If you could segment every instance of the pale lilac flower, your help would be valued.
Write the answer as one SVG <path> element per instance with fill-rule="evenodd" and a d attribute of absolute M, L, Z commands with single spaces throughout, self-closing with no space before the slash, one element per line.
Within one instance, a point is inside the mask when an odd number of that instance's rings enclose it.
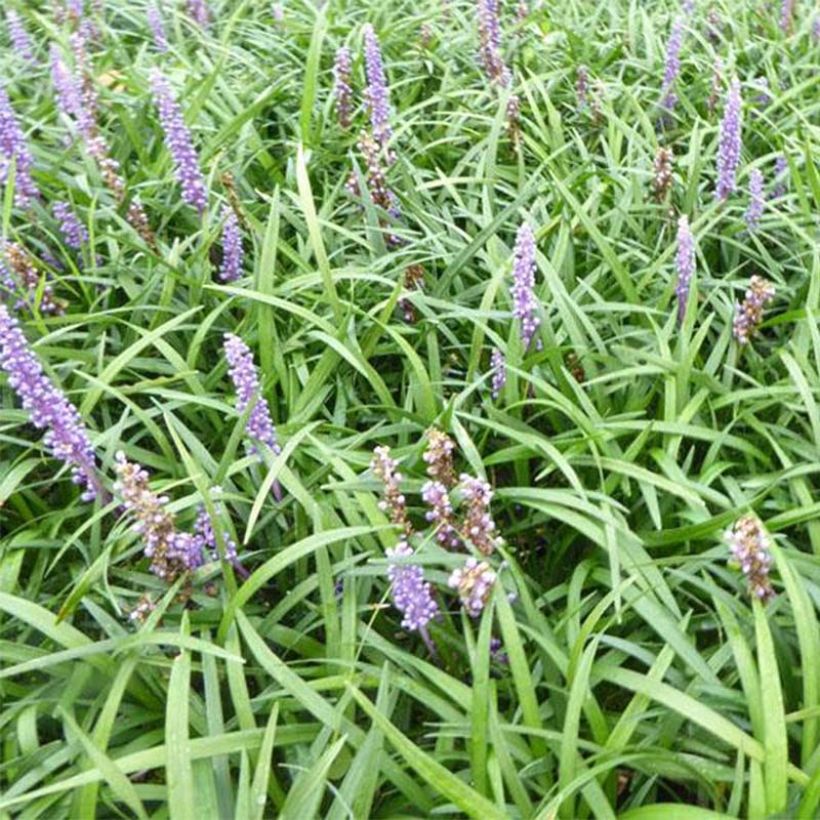
<path fill-rule="evenodd" d="M 674 19 L 667 45 L 662 93 L 663 97 L 662 105 L 667 111 L 671 111 L 676 105 L 678 98 L 674 90 L 674 86 L 679 75 L 681 66 L 680 56 L 685 30 L 685 19 L 681 14 Z"/>
<path fill-rule="evenodd" d="M 791 30 L 794 12 L 794 0 L 781 0 L 779 20 L 779 25 L 781 30 L 784 34 L 788 34 Z"/>
<path fill-rule="evenodd" d="M 755 515 L 751 514 L 742 517 L 723 534 L 729 548 L 733 562 L 739 567 L 746 577 L 749 592 L 751 596 L 765 603 L 775 595 L 769 575 L 772 563 L 769 538 L 762 524 Z"/>
<path fill-rule="evenodd" d="M 187 0 L 187 13 L 199 26 L 206 27 L 210 21 L 210 12 L 206 0 Z"/>
<path fill-rule="evenodd" d="M 455 444 L 449 436 L 436 428 L 431 428 L 427 433 L 428 442 L 422 458 L 426 465 L 426 472 L 430 479 L 442 483 L 447 488 L 453 488 L 457 482 L 454 466 L 453 457 L 455 450 Z"/>
<path fill-rule="evenodd" d="M 458 549 L 461 545 L 461 540 L 454 522 L 454 513 L 447 488 L 441 481 L 426 481 L 421 490 L 422 500 L 430 507 L 425 514 L 426 520 L 435 526 L 435 538 L 440 545 L 447 549 Z"/>
<path fill-rule="evenodd" d="M 583 111 L 587 105 L 589 88 L 589 79 L 588 70 L 585 65 L 579 65 L 576 71 L 576 82 L 575 84 L 577 111 Z"/>
<path fill-rule="evenodd" d="M 17 54 L 24 59 L 30 62 L 36 62 L 32 47 L 31 41 L 18 14 L 13 10 L 6 11 L 6 18 L 9 35 L 13 50 Z"/>
<path fill-rule="evenodd" d="M 778 199 L 786 195 L 788 187 L 788 162 L 785 156 L 781 155 L 776 158 L 774 171 L 775 183 L 772 193 L 772 199 Z"/>
<path fill-rule="evenodd" d="M 390 563 L 387 572 L 392 585 L 391 590 L 394 605 L 402 614 L 402 627 L 410 631 L 419 631 L 425 636 L 427 625 L 438 615 L 438 606 L 432 595 L 432 586 L 425 581 L 423 570 L 420 566 L 402 562 L 398 563 L 395 559 L 406 559 L 412 557 L 413 552 L 406 540 L 401 539 L 395 548 L 385 550 Z"/>
<path fill-rule="evenodd" d="M 755 275 L 751 278 L 749 287 L 746 292 L 743 302 L 736 304 L 733 325 L 733 334 L 738 343 L 744 346 L 748 344 L 762 322 L 764 307 L 775 298 L 775 288 L 773 284 L 764 278 Z"/>
<path fill-rule="evenodd" d="M 820 41 L 820 13 L 815 15 L 812 25 L 812 37 L 816 44 L 816 42 Z"/>
<path fill-rule="evenodd" d="M 80 91 L 76 79 L 63 60 L 59 46 L 52 44 L 50 50 L 51 71 L 52 83 L 58 108 L 66 116 L 75 119 L 79 119 L 82 106 Z"/>
<path fill-rule="evenodd" d="M 717 163 L 717 183 L 716 194 L 718 199 L 725 201 L 736 189 L 736 172 L 740 162 L 742 117 L 741 108 L 742 104 L 740 82 L 735 76 L 731 82 L 725 105 L 724 114 L 720 129 Z"/>
<path fill-rule="evenodd" d="M 167 509 L 169 499 L 153 492 L 148 486 L 149 473 L 138 464 L 128 461 L 121 451 L 116 453 L 114 467 L 117 479 L 114 485 L 115 494 L 121 499 L 124 509 L 136 520 L 131 529 L 142 537 L 144 544 L 144 555 L 151 559 L 150 570 L 160 578 L 171 583 L 183 574 L 196 569 L 204 563 L 204 542 L 203 537 L 176 530 L 174 514 Z"/>
<path fill-rule="evenodd" d="M 17 320 L 11 316 L 6 306 L 0 303 L 0 367 L 7 373 L 9 385 L 18 395 L 34 427 L 46 430 L 43 441 L 46 448 L 54 457 L 70 466 L 74 483 L 83 487 L 82 500 L 93 500 L 102 490 L 96 470 L 94 449 L 87 430 L 77 410 L 66 397 L 46 376 L 36 356 L 30 349 Z"/>
<path fill-rule="evenodd" d="M 499 5 L 498 0 L 477 0 L 478 4 L 477 12 L 480 44 L 479 58 L 483 69 L 489 80 L 505 87 L 510 84 L 512 76 L 502 57 L 500 43 L 500 32 Z"/>
<path fill-rule="evenodd" d="M 32 311 L 39 290 L 40 294 L 38 309 L 44 315 L 58 315 L 64 313 L 64 305 L 54 297 L 53 290 L 46 277 L 42 277 L 35 264 L 35 260 L 25 247 L 17 243 L 6 241 L 1 248 L 11 269 L 16 276 L 24 292 L 23 297 L 13 306 L 18 310 L 24 307 L 29 307 Z M 21 289 L 14 288 L 19 293 Z"/>
<path fill-rule="evenodd" d="M 671 148 L 665 147 L 659 147 L 653 162 L 653 169 L 652 190 L 655 201 L 660 203 L 665 199 L 673 183 L 673 170 L 674 154 Z"/>
<path fill-rule="evenodd" d="M 22 130 L 4 86 L 0 82 L 0 183 L 6 183 L 10 174 L 12 163 L 15 168 L 15 203 L 18 207 L 25 208 L 34 200 L 39 198 L 39 192 L 31 176 L 34 161 L 28 147 Z"/>
<path fill-rule="evenodd" d="M 364 35 L 364 45 L 365 65 L 367 80 L 366 98 L 370 113 L 373 137 L 382 149 L 386 148 L 391 136 L 389 93 L 379 41 L 371 24 L 366 24 L 363 31 Z"/>
<path fill-rule="evenodd" d="M 349 128 L 351 123 L 352 99 L 351 76 L 351 55 L 348 46 L 341 46 L 336 53 L 334 65 L 335 94 L 336 110 L 339 123 L 342 128 Z"/>
<path fill-rule="evenodd" d="M 540 319 L 537 315 L 537 301 L 534 293 L 536 265 L 536 249 L 534 233 L 528 224 L 524 223 L 519 228 L 514 249 L 513 280 L 511 291 L 513 298 L 513 315 L 521 324 L 520 330 L 524 351 L 528 349 L 540 324 Z"/>
<path fill-rule="evenodd" d="M 161 11 L 157 4 L 153 2 L 149 4 L 146 13 L 147 21 L 152 33 L 154 44 L 157 50 L 162 53 L 169 52 L 169 45 L 166 34 Z"/>
<path fill-rule="evenodd" d="M 222 237 L 222 262 L 219 274 L 219 278 L 224 282 L 232 282 L 241 278 L 244 255 L 241 232 L 238 219 L 232 208 L 226 206 L 223 212 L 224 218 Z"/>
<path fill-rule="evenodd" d="M 262 395 L 258 377 L 251 352 L 243 340 L 234 334 L 226 333 L 224 339 L 224 349 L 230 376 L 236 390 L 236 408 L 238 413 L 244 413 L 247 407 L 255 401 L 254 405 L 247 422 L 246 431 L 251 440 L 249 447 L 251 453 L 258 452 L 256 444 L 260 443 L 268 447 L 276 456 L 281 452 L 268 404 Z"/>
<path fill-rule="evenodd" d="M 752 80 L 752 85 L 757 92 L 753 99 L 754 104 L 758 108 L 763 109 L 770 105 L 772 101 L 768 79 L 765 77 L 759 77 Z"/>
<path fill-rule="evenodd" d="M 280 3 L 274 3 L 272 8 L 272 12 L 273 18 L 276 23 L 281 23 L 284 19 L 285 15 L 283 5 Z"/>
<path fill-rule="evenodd" d="M 749 203 L 746 211 L 744 217 L 748 230 L 752 232 L 756 230 L 763 213 L 764 207 L 764 198 L 763 194 L 764 184 L 764 178 L 762 173 L 759 169 L 755 168 L 750 171 L 749 178 Z"/>
<path fill-rule="evenodd" d="M 199 507 L 193 530 L 201 539 L 204 547 L 210 549 L 212 560 L 219 560 L 218 544 L 213 522 L 207 511 L 206 507 L 203 505 Z M 232 562 L 236 561 L 238 552 L 236 543 L 232 540 L 227 532 L 223 530 L 221 534 L 226 559 Z M 221 500 L 221 487 L 212 487 L 211 494 L 215 512 L 218 516 L 224 514 L 224 510 Z"/>
<path fill-rule="evenodd" d="M 401 527 L 406 535 L 411 535 L 413 529 L 407 514 L 406 499 L 401 489 L 402 475 L 398 470 L 398 462 L 392 458 L 389 447 L 383 446 L 376 446 L 370 465 L 370 468 L 374 475 L 382 484 L 382 498 L 379 502 L 379 508 L 388 515 L 392 523 Z"/>
<path fill-rule="evenodd" d="M 178 180 L 181 184 L 185 201 L 202 213 L 207 205 L 207 191 L 190 131 L 184 121 L 182 112 L 174 97 L 172 90 L 168 82 L 156 68 L 152 73 L 151 78 L 155 99 L 165 136 L 167 146 L 173 157 Z"/>
<path fill-rule="evenodd" d="M 714 114 L 719 101 L 721 89 L 723 82 L 723 60 L 717 55 L 714 61 L 710 94 L 707 100 L 707 107 L 710 114 Z"/>
<path fill-rule="evenodd" d="M 682 323 L 685 316 L 688 300 L 691 280 L 695 272 L 696 265 L 694 240 L 690 228 L 688 219 L 686 215 L 681 215 L 678 225 L 676 262 L 677 276 L 676 294 L 678 303 L 678 320 Z"/>
<path fill-rule="evenodd" d="M 491 392 L 493 400 L 497 400 L 506 383 L 507 376 L 506 367 L 506 360 L 504 354 L 499 348 L 495 348 L 492 353 L 490 362 L 492 375 L 491 384 Z"/>
<path fill-rule="evenodd" d="M 681 8 L 682 12 L 688 16 L 690 16 L 694 14 L 696 6 L 695 0 L 682 0 L 681 4 Z"/>
<path fill-rule="evenodd" d="M 469 615 L 474 618 L 479 617 L 490 597 L 498 576 L 485 561 L 479 562 L 476 558 L 470 557 L 466 561 L 463 567 L 453 571 L 448 580 L 448 586 L 457 590 L 462 604 Z"/>
<path fill-rule="evenodd" d="M 460 477 L 460 488 L 467 506 L 467 511 L 462 527 L 461 534 L 463 538 L 471 543 L 482 555 L 490 555 L 502 543 L 502 539 L 497 535 L 495 523 L 490 512 L 490 503 L 493 496 L 492 490 L 488 482 L 463 473 Z"/>
<path fill-rule="evenodd" d="M 54 217 L 60 222 L 60 230 L 67 246 L 76 249 L 80 249 L 84 243 L 88 242 L 89 238 L 88 232 L 84 225 L 80 222 L 68 203 L 60 201 L 54 203 L 53 208 Z"/>

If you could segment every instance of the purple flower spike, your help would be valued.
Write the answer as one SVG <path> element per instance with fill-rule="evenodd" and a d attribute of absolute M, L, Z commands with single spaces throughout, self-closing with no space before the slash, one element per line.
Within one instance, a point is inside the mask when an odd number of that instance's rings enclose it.
<path fill-rule="evenodd" d="M 529 348 L 535 333 L 540 324 L 540 318 L 536 315 L 537 303 L 534 293 L 536 265 L 536 250 L 534 233 L 529 225 L 524 222 L 518 230 L 514 252 L 512 296 L 514 303 L 512 315 L 521 322 L 521 338 L 525 352 Z"/>
<path fill-rule="evenodd" d="M 247 448 L 252 453 L 258 453 L 257 442 L 266 445 L 277 456 L 281 451 L 267 402 L 262 395 L 258 378 L 251 351 L 241 338 L 229 333 L 224 336 L 224 349 L 231 379 L 236 389 L 236 409 L 241 415 L 254 400 L 256 400 L 247 422 L 246 431 L 251 440 Z"/>
<path fill-rule="evenodd" d="M 741 139 L 742 118 L 741 109 L 742 103 L 740 82 L 735 76 L 731 82 L 725 105 L 724 114 L 720 129 L 717 163 L 717 182 L 716 195 L 719 200 L 724 201 L 736 190 L 736 172 L 739 165 L 742 144 Z"/>
<path fill-rule="evenodd" d="M 733 526 L 723 534 L 732 556 L 731 561 L 738 566 L 746 577 L 748 591 L 750 595 L 764 603 L 774 597 L 775 593 L 769 577 L 772 560 L 770 552 L 770 539 L 759 519 L 755 515 L 751 514 L 738 519 Z"/>
<path fill-rule="evenodd" d="M 151 559 L 150 569 L 158 577 L 170 583 L 182 574 L 196 569 L 204 563 L 204 540 L 202 536 L 176 530 L 174 514 L 167 510 L 168 498 L 154 493 L 148 485 L 149 473 L 138 464 L 128 462 L 123 453 L 119 451 L 115 456 L 114 470 L 117 476 L 113 491 L 121 498 L 124 509 L 134 518 L 133 530 L 143 539 L 145 556 Z"/>
<path fill-rule="evenodd" d="M 350 127 L 352 106 L 351 70 L 351 55 L 348 46 L 341 46 L 336 53 L 334 69 L 336 112 L 340 126 L 346 129 Z"/>
<path fill-rule="evenodd" d="M 462 536 L 484 555 L 490 555 L 499 545 L 503 543 L 503 539 L 497 534 L 496 525 L 490 511 L 490 505 L 493 495 L 490 483 L 463 473 L 460 477 L 460 485 L 467 508 L 462 529 Z"/>
<path fill-rule="evenodd" d="M 207 27 L 210 21 L 210 12 L 206 0 L 187 0 L 187 13 L 200 27 Z"/>
<path fill-rule="evenodd" d="M 0 183 L 6 183 L 13 162 L 15 166 L 15 203 L 18 207 L 25 208 L 35 199 L 39 198 L 39 192 L 31 176 L 31 171 L 34 161 L 26 143 L 25 137 L 12 107 L 5 88 L 0 82 Z"/>
<path fill-rule="evenodd" d="M 47 378 L 37 358 L 29 348 L 25 337 L 16 319 L 10 315 L 6 306 L 0 304 L 0 367 L 7 373 L 10 387 L 16 392 L 35 427 L 47 430 L 43 440 L 47 449 L 55 457 L 70 466 L 74 483 L 83 487 L 82 500 L 93 500 L 102 490 L 96 471 L 94 450 L 84 424 L 77 410 L 57 387 Z"/>
<path fill-rule="evenodd" d="M 224 210 L 224 223 L 222 237 L 222 250 L 223 254 L 219 277 L 224 282 L 232 282 L 241 278 L 244 255 L 241 233 L 238 218 L 232 208 L 226 206 Z"/>
<path fill-rule="evenodd" d="M 751 277 L 743 302 L 736 304 L 733 325 L 733 336 L 740 345 L 747 346 L 758 329 L 763 319 L 763 314 L 765 306 L 774 299 L 776 291 L 774 285 L 762 277 L 756 275 Z"/>
<path fill-rule="evenodd" d="M 364 39 L 365 66 L 368 86 L 366 92 L 367 103 L 369 107 L 373 137 L 380 146 L 385 149 L 391 137 L 389 93 L 380 46 L 372 25 L 366 24 L 363 31 Z"/>
<path fill-rule="evenodd" d="M 678 319 L 681 324 L 685 316 L 688 300 L 691 280 L 695 272 L 696 265 L 694 240 L 690 228 L 688 219 L 686 215 L 682 215 L 679 220 L 677 238 L 677 252 L 676 259 L 677 277 L 676 294 L 678 302 Z"/>
<path fill-rule="evenodd" d="M 480 43 L 479 59 L 482 67 L 489 80 L 505 88 L 510 84 L 512 77 L 511 72 L 505 64 L 501 52 L 500 39 L 499 0 L 478 0 L 478 7 L 477 11 Z"/>
<path fill-rule="evenodd" d="M 63 114 L 71 118 L 77 118 L 81 109 L 80 91 L 75 78 L 64 62 L 59 47 L 53 43 L 50 50 L 51 72 L 55 96 L 58 107 Z"/>
<path fill-rule="evenodd" d="M 667 47 L 662 93 L 663 97 L 662 106 L 669 112 L 675 107 L 678 98 L 673 89 L 680 72 L 681 65 L 680 56 L 685 30 L 685 18 L 678 14 L 673 23 Z"/>
<path fill-rule="evenodd" d="M 781 0 L 779 20 L 779 27 L 784 34 L 787 34 L 791 32 L 794 13 L 795 0 Z"/>
<path fill-rule="evenodd" d="M 494 400 L 498 399 L 502 390 L 506 384 L 507 373 L 506 372 L 506 360 L 504 354 L 499 348 L 495 348 L 492 353 L 490 362 L 492 375 L 491 384 L 491 393 Z"/>
<path fill-rule="evenodd" d="M 31 41 L 18 14 L 13 10 L 6 11 L 6 18 L 10 39 L 14 52 L 24 59 L 30 62 L 36 62 L 33 51 Z"/>
<path fill-rule="evenodd" d="M 219 560 L 219 555 L 216 534 L 212 520 L 203 504 L 199 509 L 194 526 L 194 531 L 201 539 L 204 546 L 210 549 L 213 560 Z M 227 560 L 234 562 L 237 558 L 237 545 L 230 537 L 228 533 L 223 531 L 221 534 Z M 220 499 L 222 491 L 220 487 L 213 487 L 211 493 L 215 511 L 219 516 L 225 512 Z"/>
<path fill-rule="evenodd" d="M 166 34 L 161 11 L 157 4 L 152 2 L 148 7 L 146 13 L 147 21 L 152 33 L 154 44 L 157 50 L 161 53 L 167 53 L 169 50 L 169 45 Z"/>
<path fill-rule="evenodd" d="M 748 229 L 751 233 L 756 230 L 763 213 L 764 207 L 764 198 L 763 194 L 764 184 L 764 178 L 762 172 L 756 168 L 751 170 L 749 177 L 749 203 L 744 218 Z"/>
<path fill-rule="evenodd" d="M 168 82 L 156 68 L 152 73 L 151 78 L 155 99 L 168 148 L 173 157 L 178 181 L 181 183 L 184 200 L 202 214 L 207 205 L 207 193 L 203 176 L 199 166 L 198 158 L 190 132 L 184 121 L 181 109 L 175 99 Z"/>
<path fill-rule="evenodd" d="M 454 521 L 453 508 L 446 485 L 439 481 L 427 481 L 422 487 L 421 492 L 422 498 L 429 508 L 425 515 L 427 521 L 436 526 L 435 538 L 442 547 L 449 549 L 457 549 L 462 545 Z"/>
<path fill-rule="evenodd" d="M 772 199 L 778 199 L 786 195 L 788 187 L 788 162 L 785 156 L 780 155 L 776 158 L 774 171 L 775 183 L 772 193 Z"/>
<path fill-rule="evenodd" d="M 410 631 L 426 632 L 427 625 L 438 615 L 438 606 L 432 595 L 432 586 L 425 582 L 422 568 L 416 565 L 391 562 L 387 572 L 392 585 L 392 595 L 395 607 L 403 614 L 402 627 Z M 395 548 L 386 550 L 387 559 L 402 559 L 411 557 L 413 552 L 406 540 L 401 539 Z"/>
<path fill-rule="evenodd" d="M 463 606 L 471 617 L 476 618 L 480 616 L 489 599 L 498 576 L 491 568 L 489 564 L 483 561 L 479 562 L 476 558 L 470 557 L 466 561 L 463 567 L 453 571 L 448 580 L 448 586 L 457 590 Z"/>
<path fill-rule="evenodd" d="M 88 231 L 80 221 L 67 202 L 56 202 L 53 206 L 53 211 L 55 218 L 60 222 L 60 230 L 67 246 L 76 249 L 80 249 L 89 239 Z"/>

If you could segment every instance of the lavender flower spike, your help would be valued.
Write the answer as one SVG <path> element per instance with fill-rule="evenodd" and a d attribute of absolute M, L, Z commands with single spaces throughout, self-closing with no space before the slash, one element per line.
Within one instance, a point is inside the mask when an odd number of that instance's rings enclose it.
<path fill-rule="evenodd" d="M 148 472 L 138 464 L 128 462 L 123 453 L 119 451 L 115 456 L 114 470 L 117 476 L 113 491 L 121 498 L 126 511 L 135 519 L 133 530 L 141 535 L 144 545 L 144 555 L 151 559 L 150 569 L 154 574 L 170 583 L 181 575 L 202 565 L 204 561 L 204 540 L 202 536 L 176 531 L 174 514 L 166 509 L 169 498 L 157 495 L 148 487 Z"/>
<path fill-rule="evenodd" d="M 15 203 L 18 207 L 25 208 L 35 199 L 39 198 L 39 192 L 31 177 L 31 172 L 34 162 L 25 140 L 24 135 L 10 102 L 5 88 L 0 82 L 0 183 L 6 183 L 13 162 L 15 166 Z"/>
<path fill-rule="evenodd" d="M 14 51 L 24 59 L 30 62 L 36 62 L 33 52 L 31 41 L 18 14 L 13 10 L 6 11 L 6 19 L 11 43 Z"/>
<path fill-rule="evenodd" d="M 381 147 L 385 148 L 392 134 L 390 123 L 390 109 L 388 88 L 380 46 L 372 25 L 367 23 L 364 28 L 364 45 L 366 76 L 368 85 L 366 91 L 367 103 L 369 107 L 373 136 Z"/>
<path fill-rule="evenodd" d="M 58 108 L 67 117 L 78 119 L 82 108 L 79 88 L 75 78 L 63 60 L 59 46 L 52 43 L 50 53 L 52 83 Z"/>
<path fill-rule="evenodd" d="M 479 58 L 485 73 L 490 81 L 505 87 L 509 85 L 512 78 L 511 72 L 505 64 L 501 53 L 500 40 L 499 0 L 478 0 L 478 7 L 477 11 L 480 43 Z"/>
<path fill-rule="evenodd" d="M 63 236 L 65 243 L 70 247 L 76 249 L 80 249 L 84 243 L 88 242 L 89 238 L 88 232 L 84 225 L 80 222 L 68 203 L 60 201 L 54 203 L 53 208 L 54 217 L 60 222 L 60 230 Z"/>
<path fill-rule="evenodd" d="M 253 442 L 258 442 L 270 448 L 277 456 L 281 451 L 267 402 L 261 394 L 261 390 L 251 351 L 242 339 L 233 334 L 227 333 L 224 338 L 224 349 L 231 379 L 236 389 L 236 410 L 242 414 L 255 399 L 255 404 L 248 419 L 246 430 Z M 251 443 L 249 449 L 252 454 L 258 452 L 255 443 Z"/>
<path fill-rule="evenodd" d="M 70 465 L 74 483 L 84 487 L 82 500 L 93 500 L 102 490 L 96 470 L 94 450 L 87 431 L 77 410 L 57 387 L 47 378 L 37 358 L 29 348 L 25 337 L 16 319 L 10 315 L 6 306 L 0 304 L 0 366 L 8 375 L 9 384 L 21 399 L 24 409 L 28 411 L 32 423 L 39 429 L 47 429 L 44 438 L 44 444 L 54 457 Z"/>
<path fill-rule="evenodd" d="M 148 7 L 146 13 L 147 22 L 151 30 L 155 47 L 161 53 L 166 53 L 170 50 L 160 9 L 156 3 L 152 2 Z"/>
<path fill-rule="evenodd" d="M 224 223 L 222 235 L 222 250 L 223 254 L 219 277 L 224 282 L 232 282 L 241 278 L 244 255 L 241 233 L 238 218 L 232 208 L 226 206 L 224 210 Z"/>
<path fill-rule="evenodd" d="M 681 68 L 680 56 L 685 28 L 685 18 L 678 14 L 673 23 L 667 47 L 662 93 L 663 95 L 662 106 L 669 112 L 675 107 L 678 98 L 673 89 Z"/>
<path fill-rule="evenodd" d="M 198 25 L 204 28 L 210 23 L 210 12 L 206 0 L 187 0 L 187 13 Z"/>
<path fill-rule="evenodd" d="M 724 537 L 729 547 L 733 562 L 738 565 L 746 577 L 750 595 L 765 603 L 775 595 L 769 576 L 772 560 L 770 552 L 769 538 L 761 522 L 753 515 L 746 515 L 737 520 L 733 526 L 725 532 Z"/>
<path fill-rule="evenodd" d="M 689 294 L 691 280 L 695 272 L 695 247 L 687 216 L 683 214 L 679 220 L 677 238 L 677 246 L 676 265 L 678 278 L 676 288 L 676 294 L 678 302 L 678 319 L 681 324 L 685 317 Z"/>
<path fill-rule="evenodd" d="M 750 283 L 742 303 L 736 304 L 733 326 L 733 335 L 740 345 L 747 345 L 762 323 L 764 307 L 775 298 L 775 288 L 773 284 L 762 277 L 756 275 L 751 277 Z"/>
<path fill-rule="evenodd" d="M 490 503 L 493 496 L 492 490 L 488 482 L 463 473 L 460 477 L 460 484 L 467 507 L 462 529 L 462 536 L 484 555 L 490 555 L 504 541 L 497 535 L 496 525 L 490 511 Z"/>
<path fill-rule="evenodd" d="M 428 623 L 438 614 L 438 606 L 432 595 L 432 586 L 425 582 L 423 570 L 420 566 L 391 561 L 388 571 L 388 576 L 392 583 L 392 595 L 395 606 L 403 614 L 402 627 L 411 631 L 418 631 L 429 641 L 426 632 Z M 386 550 L 387 559 L 402 559 L 411 557 L 413 552 L 406 540 L 402 538 L 394 548 Z"/>
<path fill-rule="evenodd" d="M 781 0 L 779 20 L 779 27 L 784 34 L 790 33 L 792 27 L 794 12 L 795 0 Z"/>
<path fill-rule="evenodd" d="M 537 304 L 534 292 L 536 264 L 536 250 L 534 233 L 529 225 L 525 223 L 518 229 L 514 252 L 513 277 L 512 293 L 514 303 L 512 315 L 522 323 L 520 331 L 524 350 L 528 349 L 541 321 L 536 314 Z"/>
<path fill-rule="evenodd" d="M 764 178 L 762 172 L 756 168 L 751 170 L 749 177 L 749 203 L 744 218 L 748 229 L 751 233 L 756 230 L 763 213 L 764 205 L 764 198 L 763 194 L 764 184 Z"/>
<path fill-rule="evenodd" d="M 724 114 L 720 129 L 717 163 L 717 182 L 716 197 L 724 202 L 736 189 L 735 175 L 740 162 L 742 117 L 741 108 L 742 104 L 740 82 L 735 76 L 731 82 L 725 105 Z"/>
<path fill-rule="evenodd" d="M 506 370 L 506 362 L 504 354 L 499 348 L 495 348 L 492 353 L 490 362 L 492 375 L 491 384 L 491 393 L 494 400 L 498 399 L 502 390 L 506 384 L 507 375 Z"/>
<path fill-rule="evenodd" d="M 462 603 L 468 614 L 474 618 L 479 617 L 490 597 L 497 578 L 496 573 L 490 568 L 489 564 L 483 561 L 479 562 L 476 558 L 470 557 L 466 561 L 463 567 L 453 571 L 448 580 L 448 586 L 457 590 Z"/>
<path fill-rule="evenodd" d="M 780 155 L 776 158 L 774 171 L 775 183 L 772 193 L 772 199 L 778 199 L 784 196 L 788 189 L 788 162 L 785 156 Z"/>
<path fill-rule="evenodd" d="M 182 112 L 174 97 L 168 82 L 156 68 L 152 73 L 151 78 L 154 94 L 167 145 L 174 159 L 177 178 L 182 187 L 183 197 L 187 203 L 194 207 L 202 214 L 207 205 L 207 193 L 203 176 L 199 166 L 198 158 L 190 132 L 184 121 Z"/>
<path fill-rule="evenodd" d="M 351 57 L 349 47 L 342 46 L 337 50 L 334 64 L 335 96 L 336 110 L 340 126 L 346 129 L 350 127 L 351 121 L 352 99 L 351 76 Z"/>

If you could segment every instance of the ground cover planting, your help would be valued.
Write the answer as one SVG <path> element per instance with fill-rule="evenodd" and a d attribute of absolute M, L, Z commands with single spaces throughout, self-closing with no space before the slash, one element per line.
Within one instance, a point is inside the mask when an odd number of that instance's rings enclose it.
<path fill-rule="evenodd" d="M 351 818 L 815 818 L 820 810 L 820 252 L 818 246 L 820 195 L 820 11 L 807 0 L 693 0 L 641 3 L 624 0 L 383 0 L 155 0 L 6 1 L 0 20 L 0 717 L 0 818 Z"/>

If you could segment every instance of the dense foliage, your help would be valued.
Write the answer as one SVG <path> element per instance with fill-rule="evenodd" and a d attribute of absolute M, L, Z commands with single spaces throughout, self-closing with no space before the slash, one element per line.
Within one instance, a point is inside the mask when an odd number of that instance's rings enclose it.
<path fill-rule="evenodd" d="M 559 3 L 548 0 L 289 0 L 7 1 L 0 29 L 0 179 L 4 180 L 0 292 L 0 817 L 588 817 L 605 818 L 816 817 L 820 803 L 820 489 L 819 14 L 807 0 Z"/>

